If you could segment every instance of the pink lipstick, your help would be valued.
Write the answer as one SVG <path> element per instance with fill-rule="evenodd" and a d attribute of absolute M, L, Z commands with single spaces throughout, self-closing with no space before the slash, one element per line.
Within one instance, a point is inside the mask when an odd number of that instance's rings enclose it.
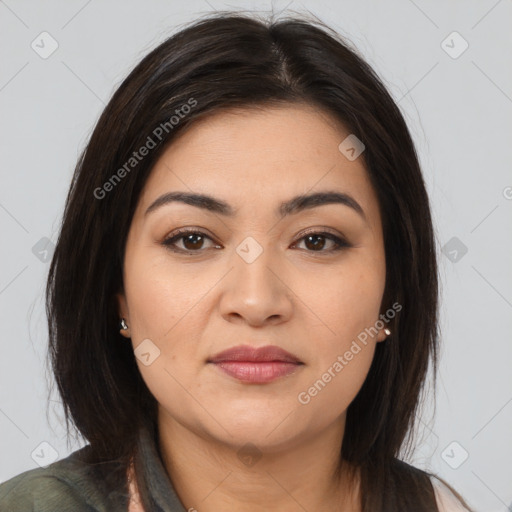
<path fill-rule="evenodd" d="M 286 376 L 293 373 L 304 364 L 295 356 L 277 346 L 273 346 L 269 345 L 264 347 L 256 348 L 246 345 L 240 345 L 221 352 L 211 358 L 206 362 L 213 364 L 227 374 L 243 382 L 256 384 L 272 382 L 280 377 Z"/>

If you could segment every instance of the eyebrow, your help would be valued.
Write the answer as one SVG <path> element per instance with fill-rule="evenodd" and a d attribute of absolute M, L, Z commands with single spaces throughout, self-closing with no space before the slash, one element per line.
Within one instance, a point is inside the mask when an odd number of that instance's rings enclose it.
<path fill-rule="evenodd" d="M 364 210 L 360 205 L 353 197 L 346 193 L 334 191 L 325 191 L 304 195 L 299 195 L 289 200 L 282 202 L 277 209 L 276 214 L 283 218 L 289 215 L 300 213 L 305 210 L 329 204 L 341 204 L 351 208 L 355 211 L 368 223 Z M 205 194 L 174 191 L 161 195 L 146 209 L 145 216 L 163 206 L 175 202 L 180 202 L 186 204 L 228 217 L 234 217 L 238 211 L 224 201 Z"/>

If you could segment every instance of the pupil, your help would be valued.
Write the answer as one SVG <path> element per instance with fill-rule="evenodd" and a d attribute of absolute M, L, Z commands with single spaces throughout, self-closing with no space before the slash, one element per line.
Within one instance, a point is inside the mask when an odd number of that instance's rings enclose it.
<path fill-rule="evenodd" d="M 184 239 L 184 244 L 187 249 L 192 249 L 200 247 L 202 240 L 202 236 L 199 234 L 188 234 Z M 197 238 L 199 243 L 194 243 L 192 240 L 195 238 Z M 191 242 L 191 240 L 192 244 L 190 248 L 187 244 Z"/>
<path fill-rule="evenodd" d="M 318 238 L 322 239 L 325 238 L 321 235 L 308 235 L 306 239 L 306 245 L 308 246 L 309 241 L 313 239 L 317 239 L 317 242 L 315 242 L 311 245 L 313 245 L 313 248 L 323 248 L 325 241 L 322 243 L 318 243 Z"/>

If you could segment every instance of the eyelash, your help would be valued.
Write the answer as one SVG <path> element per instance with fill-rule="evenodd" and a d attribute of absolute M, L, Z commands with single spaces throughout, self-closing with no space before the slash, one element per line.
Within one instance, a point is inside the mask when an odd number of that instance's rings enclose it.
<path fill-rule="evenodd" d="M 204 249 L 192 250 L 178 248 L 173 245 L 178 239 L 183 239 L 185 235 L 192 234 L 200 235 L 208 239 L 214 241 L 207 234 L 197 229 L 180 229 L 167 238 L 163 240 L 162 245 L 163 245 L 170 250 L 177 253 L 187 254 L 191 254 L 204 252 Z M 336 245 L 334 249 L 314 251 L 306 249 L 306 252 L 315 253 L 332 253 L 351 247 L 351 245 L 341 238 L 327 231 L 310 231 L 305 233 L 304 233 L 302 237 L 298 239 L 296 243 L 300 242 L 308 236 L 314 235 L 318 235 L 333 241 Z"/>

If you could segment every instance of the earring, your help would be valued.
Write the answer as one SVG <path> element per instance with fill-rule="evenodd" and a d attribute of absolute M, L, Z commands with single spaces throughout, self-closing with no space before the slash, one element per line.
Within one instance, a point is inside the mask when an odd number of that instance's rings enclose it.
<path fill-rule="evenodd" d="M 127 324 L 126 323 L 124 318 L 121 318 L 121 320 L 119 325 L 120 330 L 127 330 L 128 328 Z"/>
<path fill-rule="evenodd" d="M 387 328 L 385 328 L 384 331 L 387 336 L 389 336 L 391 333 L 391 331 Z"/>

